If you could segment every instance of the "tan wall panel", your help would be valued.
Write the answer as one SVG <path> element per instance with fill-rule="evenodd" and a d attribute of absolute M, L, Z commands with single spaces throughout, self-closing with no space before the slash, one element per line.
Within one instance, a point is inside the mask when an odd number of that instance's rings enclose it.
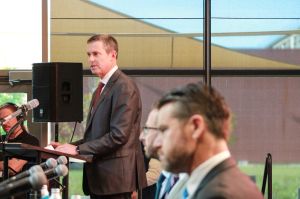
<path fill-rule="evenodd" d="M 67 18 L 71 17 L 84 18 L 105 17 L 120 17 L 120 14 L 107 9 L 103 9 L 103 8 L 87 1 L 81 0 L 52 0 L 50 1 L 51 5 L 51 17 L 54 18 Z"/>
<path fill-rule="evenodd" d="M 274 69 L 283 68 L 295 69 L 300 68 L 295 65 L 292 65 L 270 60 L 240 53 L 236 51 L 216 46 L 212 46 L 212 67 L 215 68 L 260 68 L 270 68 Z M 203 67 L 203 45 L 202 41 L 192 39 L 184 38 L 176 38 L 174 41 L 174 61 L 173 63 L 174 67 Z"/>
<path fill-rule="evenodd" d="M 276 69 L 280 68 L 291 69 L 295 69 L 300 68 L 295 65 L 287 64 L 280 62 L 270 60 L 253 56 L 241 53 L 228 49 L 220 47 L 213 46 L 212 49 L 212 66 L 215 68 L 245 68 L 243 69 L 249 68 L 253 69 L 254 68 L 269 68 Z"/>
<path fill-rule="evenodd" d="M 188 67 L 186 68 L 202 67 L 203 59 L 202 43 L 193 39 L 181 38 L 174 38 L 173 51 L 172 50 L 172 39 L 167 37 L 116 37 L 119 42 L 120 48 L 119 65 L 123 67 L 150 67 L 159 68 L 163 67 L 168 68 L 172 67 L 175 68 Z M 212 68 L 269 68 L 276 69 L 280 68 L 293 69 L 297 69 L 297 66 L 260 58 L 225 49 L 218 47 L 212 47 Z M 90 36 L 52 36 L 51 45 L 51 61 L 79 61 L 84 63 L 86 67 L 86 41 Z"/>
<path fill-rule="evenodd" d="M 127 38 L 121 37 L 116 37 L 119 43 L 119 57 L 118 63 L 120 67 L 170 67 L 171 63 L 171 49 L 170 51 L 171 43 L 171 39 L 167 38 L 163 38 L 131 37 Z M 88 67 L 87 61 L 86 50 L 86 40 L 90 37 L 78 36 L 52 36 L 51 47 L 51 62 L 83 62 L 84 67 Z"/>
<path fill-rule="evenodd" d="M 203 65 L 203 56 L 202 43 L 193 39 L 185 38 L 178 37 L 174 39 L 174 50 L 173 63 L 173 67 L 198 67 L 202 67 Z"/>
<path fill-rule="evenodd" d="M 125 20 L 121 19 L 117 20 L 112 20 L 108 19 L 104 20 L 99 19 L 95 20 L 85 19 L 87 20 L 75 19 L 69 20 L 65 19 L 61 19 L 57 20 L 53 19 L 51 22 L 51 32 L 55 33 L 60 32 L 75 33 L 128 33 L 169 33 L 166 31 L 158 28 L 154 28 L 145 23 L 141 23 L 131 19 Z"/>
<path fill-rule="evenodd" d="M 162 38 L 146 37 L 131 37 L 127 38 L 121 37 L 116 37 L 119 42 L 120 49 L 119 50 L 119 67 L 145 67 L 147 68 L 152 67 L 158 68 L 163 67 L 171 67 L 171 39 L 163 37 Z"/>
<path fill-rule="evenodd" d="M 86 41 L 88 37 L 78 36 L 71 36 L 73 37 L 65 36 L 52 36 L 51 39 L 51 50 L 50 61 L 55 62 L 82 62 L 85 67 L 87 64 L 86 45 Z"/>

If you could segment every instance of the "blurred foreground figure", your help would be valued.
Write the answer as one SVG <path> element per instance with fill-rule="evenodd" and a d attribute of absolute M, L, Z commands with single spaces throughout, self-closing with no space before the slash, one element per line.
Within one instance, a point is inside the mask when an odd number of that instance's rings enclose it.
<path fill-rule="evenodd" d="M 158 159 L 157 151 L 158 150 L 153 147 L 153 142 L 158 133 L 157 122 L 158 109 L 154 107 L 155 108 L 152 108 L 148 115 L 146 122 L 141 131 L 139 139 L 143 144 L 144 148 L 145 160 L 145 164 L 147 172 L 146 174 L 147 180 L 147 184 L 148 186 L 143 189 L 142 192 L 142 198 L 145 199 L 154 199 L 155 197 L 157 182 L 161 172 L 161 165 L 159 160 Z"/>
<path fill-rule="evenodd" d="M 263 199 L 262 195 L 256 186 L 247 175 L 243 174 L 237 166 L 229 151 L 227 143 L 229 136 L 231 120 L 231 113 L 222 96 L 214 89 L 206 86 L 200 83 L 193 83 L 171 91 L 164 96 L 159 102 L 158 127 L 160 132 L 153 144 L 159 147 L 158 153 L 163 168 L 170 172 L 176 173 L 185 172 L 189 174 L 189 178 L 181 194 L 182 198 L 197 199 L 209 199 L 213 198 L 232 199 Z"/>

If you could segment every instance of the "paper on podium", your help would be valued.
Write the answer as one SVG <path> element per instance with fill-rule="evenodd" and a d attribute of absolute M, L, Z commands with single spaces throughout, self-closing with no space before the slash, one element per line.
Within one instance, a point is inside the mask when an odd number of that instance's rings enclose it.
<path fill-rule="evenodd" d="M 51 145 L 46 145 L 48 146 L 44 147 L 45 149 L 54 150 L 53 146 Z"/>
<path fill-rule="evenodd" d="M 71 162 L 76 163 L 84 163 L 87 161 L 80 159 L 78 159 L 73 157 L 69 157 L 69 162 L 73 163 Z M 47 146 L 43 148 L 50 150 L 54 150 L 55 152 L 55 150 L 52 145 L 47 145 Z"/>
<path fill-rule="evenodd" d="M 69 158 L 69 162 L 72 163 L 84 163 L 87 161 L 83 160 L 70 157 Z"/>

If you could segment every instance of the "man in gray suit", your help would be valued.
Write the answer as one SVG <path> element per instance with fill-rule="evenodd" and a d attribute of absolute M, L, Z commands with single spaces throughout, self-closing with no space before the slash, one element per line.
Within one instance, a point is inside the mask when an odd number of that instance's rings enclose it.
<path fill-rule="evenodd" d="M 118 49 L 118 44 L 115 38 L 109 35 L 94 35 L 87 42 L 87 53 L 90 66 L 91 72 L 100 78 L 99 86 L 93 94 L 87 119 L 86 128 L 84 138 L 72 144 L 66 144 L 58 146 L 56 150 L 72 154 L 89 155 L 93 155 L 93 163 L 84 163 L 83 178 L 83 189 L 85 194 L 89 194 L 91 198 L 100 199 L 129 199 L 133 190 L 140 189 L 146 186 L 146 178 L 142 150 L 139 139 L 141 112 L 141 103 L 139 91 L 134 81 L 119 70 L 117 65 Z"/>
<path fill-rule="evenodd" d="M 191 83 L 181 88 L 175 89 L 166 94 L 159 102 L 158 127 L 161 132 L 153 143 L 159 147 L 158 152 L 163 168 L 173 173 L 188 172 L 189 178 L 182 194 L 182 198 L 197 199 L 210 199 L 214 198 L 231 199 L 263 199 L 262 195 L 254 183 L 244 174 L 239 170 L 229 151 L 227 143 L 229 137 L 231 113 L 222 96 L 214 89 L 206 86 L 200 83 Z"/>

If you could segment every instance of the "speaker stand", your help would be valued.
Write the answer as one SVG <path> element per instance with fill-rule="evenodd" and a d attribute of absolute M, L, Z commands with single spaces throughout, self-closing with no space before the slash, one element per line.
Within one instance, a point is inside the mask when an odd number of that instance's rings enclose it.
<path fill-rule="evenodd" d="M 59 188 L 60 186 L 60 178 L 58 177 L 56 178 L 54 178 L 49 184 L 50 187 L 53 188 Z M 58 136 L 59 132 L 59 126 L 58 122 L 55 122 L 54 126 L 55 128 L 55 140 L 53 141 L 58 142 L 59 142 L 59 136 L 58 138 L 59 134 Z"/>
<path fill-rule="evenodd" d="M 58 132 L 59 126 L 57 122 L 55 122 L 55 142 L 59 142 L 58 134 L 60 134 Z"/>

